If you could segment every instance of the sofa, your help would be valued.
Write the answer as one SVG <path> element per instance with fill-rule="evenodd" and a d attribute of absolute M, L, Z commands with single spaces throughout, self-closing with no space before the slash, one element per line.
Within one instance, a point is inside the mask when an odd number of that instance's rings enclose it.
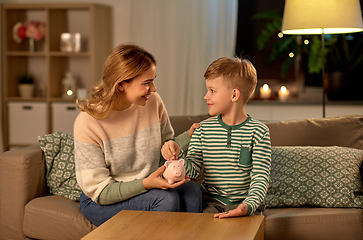
<path fill-rule="evenodd" d="M 265 232 L 264 236 L 266 240 L 301 239 L 337 240 L 342 239 L 346 240 L 363 239 L 362 171 L 363 147 L 363 114 L 337 117 L 293 120 L 285 121 L 263 121 L 269 126 L 272 148 L 271 179 L 271 186 L 266 196 L 265 225 Z M 78 202 L 66 197 L 50 193 L 51 186 L 47 185 L 49 170 L 48 162 L 49 156 L 42 149 L 40 144 L 34 145 L 5 152 L 0 155 L 0 239 L 59 239 L 63 240 L 79 239 L 96 228 L 80 212 Z M 204 115 L 196 116 L 170 116 L 176 135 L 188 129 L 192 123 L 200 121 L 210 116 Z M 200 183 L 202 175 L 196 180 Z"/>

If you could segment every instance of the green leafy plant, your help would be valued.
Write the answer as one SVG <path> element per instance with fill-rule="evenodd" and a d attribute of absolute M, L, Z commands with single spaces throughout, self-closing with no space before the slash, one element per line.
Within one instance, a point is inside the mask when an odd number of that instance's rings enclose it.
<path fill-rule="evenodd" d="M 261 30 L 261 32 L 257 39 L 258 50 L 264 49 L 269 41 L 273 41 L 271 53 L 266 62 L 271 62 L 280 59 L 284 62 L 281 67 L 281 75 L 284 79 L 286 76 L 286 72 L 294 61 L 293 57 L 289 56 L 290 53 L 299 54 L 307 58 L 307 69 L 309 74 L 319 74 L 323 67 L 321 44 L 321 35 L 306 35 L 302 36 L 301 41 L 298 41 L 298 36 L 294 35 L 284 35 L 281 33 L 282 19 L 282 14 L 275 12 L 262 12 L 254 15 L 252 19 L 267 21 L 265 28 Z M 351 34 L 325 35 L 324 48 L 325 65 L 327 70 L 332 71 L 345 71 L 352 70 L 359 66 L 363 61 L 363 37 L 362 33 L 355 33 Z"/>
<path fill-rule="evenodd" d="M 333 44 L 331 44 L 327 53 L 327 71 L 342 71 L 346 72 L 348 71 L 352 71 L 358 68 L 363 62 L 363 32 L 358 32 L 360 33 L 356 33 L 333 35 L 328 36 L 328 40 Z"/>
<path fill-rule="evenodd" d="M 32 84 L 34 83 L 34 79 L 33 75 L 32 75 L 28 73 L 24 74 L 19 77 L 19 84 Z"/>
<path fill-rule="evenodd" d="M 282 15 L 277 12 L 264 12 L 253 15 L 252 19 L 256 21 L 258 20 L 267 21 L 265 28 L 262 29 L 257 39 L 257 45 L 259 50 L 263 50 L 272 39 L 273 43 L 270 56 L 266 60 L 267 63 L 270 63 L 279 59 L 282 59 L 283 63 L 281 69 L 281 74 L 284 79 L 288 69 L 293 62 L 293 58 L 289 57 L 289 53 L 293 51 L 297 53 L 298 46 L 297 48 L 296 36 L 288 35 L 281 37 L 280 33 L 281 31 L 282 19 Z"/>

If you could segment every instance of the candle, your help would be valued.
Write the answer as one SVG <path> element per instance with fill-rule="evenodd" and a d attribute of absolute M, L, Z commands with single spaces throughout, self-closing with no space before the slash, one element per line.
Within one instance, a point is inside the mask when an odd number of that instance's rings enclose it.
<path fill-rule="evenodd" d="M 285 86 L 282 86 L 278 92 L 279 98 L 280 101 L 285 102 L 286 102 L 289 96 L 290 92 Z"/>
<path fill-rule="evenodd" d="M 264 84 L 260 89 L 260 96 L 262 99 L 266 99 L 270 98 L 271 92 L 271 90 L 267 84 Z"/>

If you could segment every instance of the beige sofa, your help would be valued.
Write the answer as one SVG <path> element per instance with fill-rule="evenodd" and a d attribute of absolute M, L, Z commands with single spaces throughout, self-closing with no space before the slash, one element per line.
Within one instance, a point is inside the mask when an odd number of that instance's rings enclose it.
<path fill-rule="evenodd" d="M 49 195 L 45 180 L 45 167 L 44 154 L 37 144 L 23 148 L 6 152 L 0 156 L 0 239 L 57 239 L 64 240 L 79 239 L 94 229 L 94 225 L 87 221 L 79 210 L 78 203 L 67 198 L 53 195 Z M 327 208 L 305 207 L 280 207 L 278 208 L 267 208 L 265 212 L 265 239 L 296 239 L 320 239 L 363 239 L 363 208 Z M 269 126 L 272 146 L 342 146 L 363 150 L 363 115 L 358 116 L 346 116 L 333 118 L 286 121 L 265 122 Z M 192 123 L 198 122 L 208 116 L 181 116 L 171 117 L 172 124 L 177 134 L 189 128 Z M 274 181 L 269 191 L 274 191 Z"/>

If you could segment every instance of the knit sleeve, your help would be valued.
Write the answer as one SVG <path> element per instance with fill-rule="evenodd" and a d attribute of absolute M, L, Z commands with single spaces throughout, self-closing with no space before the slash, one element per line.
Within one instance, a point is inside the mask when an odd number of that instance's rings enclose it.
<path fill-rule="evenodd" d="M 188 130 L 175 137 L 174 140 L 181 148 L 182 152 L 186 152 L 188 148 L 191 138 L 189 135 L 189 130 Z M 183 153 L 180 154 L 183 155 Z"/>
<path fill-rule="evenodd" d="M 263 201 L 265 197 L 269 183 L 270 179 L 271 155 L 271 148 L 269 131 L 267 127 L 257 130 L 257 136 L 254 141 L 252 151 L 252 157 L 253 165 L 251 175 L 251 180 L 250 187 L 247 198 L 243 202 L 248 205 L 248 215 L 255 211 L 258 207 Z"/>
<path fill-rule="evenodd" d="M 195 130 L 191 139 L 190 142 L 187 155 L 185 158 L 186 162 L 186 175 L 193 179 L 195 179 L 199 176 L 201 168 L 203 163 L 202 148 L 201 139 L 201 135 L 202 127 L 199 127 L 199 128 Z"/>
<path fill-rule="evenodd" d="M 102 132 L 97 126 L 97 121 L 89 115 L 83 112 L 81 112 L 76 119 L 74 125 L 74 143 L 75 165 L 77 182 L 84 193 L 91 198 L 95 200 L 105 186 L 111 181 L 111 177 L 109 171 L 106 167 L 104 156 L 104 153 L 100 145 L 102 141 Z"/>

